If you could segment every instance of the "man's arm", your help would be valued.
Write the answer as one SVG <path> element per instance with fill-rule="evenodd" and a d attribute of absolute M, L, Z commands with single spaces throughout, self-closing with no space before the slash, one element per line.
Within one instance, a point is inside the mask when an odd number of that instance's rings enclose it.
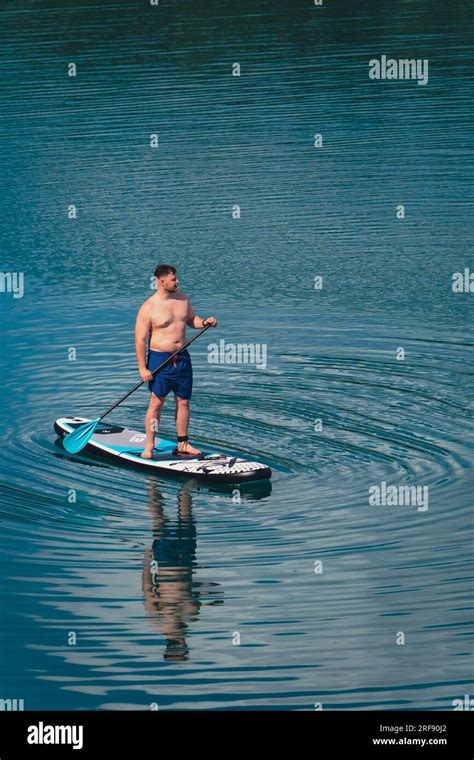
<path fill-rule="evenodd" d="M 208 323 L 212 326 L 216 326 L 217 321 L 214 317 L 202 318 L 195 313 L 190 301 L 188 301 L 187 325 L 192 328 L 199 329 L 203 327 L 205 323 Z"/>
<path fill-rule="evenodd" d="M 144 303 L 138 312 L 136 320 L 135 331 L 135 347 L 139 371 L 143 380 L 147 381 L 151 379 L 151 374 L 146 367 L 146 344 L 149 334 L 151 326 L 150 313 L 150 306 L 146 303 Z"/>

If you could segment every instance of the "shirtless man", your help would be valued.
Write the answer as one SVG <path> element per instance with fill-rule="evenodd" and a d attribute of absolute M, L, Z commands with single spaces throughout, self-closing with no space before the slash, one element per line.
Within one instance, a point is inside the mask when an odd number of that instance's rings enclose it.
<path fill-rule="evenodd" d="M 141 307 L 137 315 L 135 333 L 135 345 L 139 371 L 143 381 L 147 382 L 151 393 L 149 406 L 145 417 L 146 437 L 146 444 L 141 456 L 145 458 L 152 458 L 156 434 L 164 401 L 170 390 L 174 391 L 176 404 L 176 425 L 178 441 L 176 452 L 195 456 L 202 453 L 188 443 L 188 430 L 190 414 L 190 401 L 192 390 L 192 368 L 190 355 L 186 349 L 182 352 L 162 370 L 153 376 L 151 372 L 186 342 L 185 331 L 187 326 L 198 329 L 208 324 L 214 327 L 218 324 L 214 317 L 203 319 L 196 315 L 186 294 L 178 290 L 179 282 L 176 275 L 176 269 L 170 265 L 162 264 L 157 266 L 154 273 L 157 283 L 157 291 Z M 147 339 L 149 342 L 149 350 L 145 360 Z"/>

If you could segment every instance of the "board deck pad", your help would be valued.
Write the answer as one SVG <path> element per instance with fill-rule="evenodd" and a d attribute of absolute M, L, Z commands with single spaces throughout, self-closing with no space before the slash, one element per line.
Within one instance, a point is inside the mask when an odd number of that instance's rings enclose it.
<path fill-rule="evenodd" d="M 267 479 L 271 477 L 271 468 L 259 462 L 251 461 L 217 452 L 192 456 L 175 453 L 177 442 L 157 437 L 152 459 L 145 459 L 140 456 L 145 444 L 146 434 L 122 426 L 100 422 L 84 450 L 115 461 L 119 464 L 135 466 L 162 474 L 184 476 L 199 480 L 226 483 L 238 483 L 244 481 Z M 54 424 L 56 432 L 62 437 L 90 420 L 85 418 L 59 418 Z"/>

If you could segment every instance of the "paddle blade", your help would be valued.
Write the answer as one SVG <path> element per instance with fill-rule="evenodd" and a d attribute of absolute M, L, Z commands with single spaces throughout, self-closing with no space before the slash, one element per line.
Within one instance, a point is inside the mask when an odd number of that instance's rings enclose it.
<path fill-rule="evenodd" d="M 82 450 L 87 444 L 94 432 L 101 418 L 97 418 L 97 419 L 83 424 L 64 437 L 63 442 L 64 447 L 69 453 L 74 454 Z"/>

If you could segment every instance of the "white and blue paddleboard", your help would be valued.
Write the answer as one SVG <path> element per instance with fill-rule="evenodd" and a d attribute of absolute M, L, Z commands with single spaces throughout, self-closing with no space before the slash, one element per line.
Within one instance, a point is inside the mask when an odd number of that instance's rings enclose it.
<path fill-rule="evenodd" d="M 95 454 L 121 465 L 129 465 L 160 474 L 183 476 L 201 481 L 220 483 L 239 483 L 245 481 L 252 481 L 270 478 L 272 473 L 269 467 L 261 463 L 219 453 L 203 453 L 197 456 L 175 454 L 176 442 L 156 437 L 153 459 L 145 459 L 140 456 L 145 444 L 145 434 L 125 427 L 104 422 L 99 424 L 83 451 Z M 55 421 L 54 427 L 59 436 L 63 437 L 81 425 L 91 420 L 74 416 L 73 418 L 60 418 Z"/>

